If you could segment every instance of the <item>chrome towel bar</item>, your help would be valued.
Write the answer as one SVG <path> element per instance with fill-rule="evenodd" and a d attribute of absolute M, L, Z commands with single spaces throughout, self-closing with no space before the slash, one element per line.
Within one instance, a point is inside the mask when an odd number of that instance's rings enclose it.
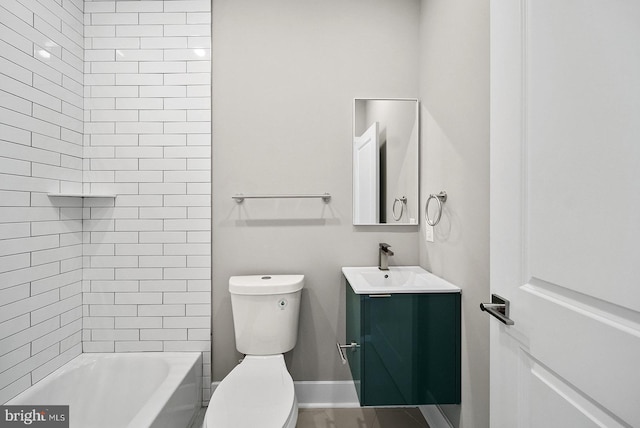
<path fill-rule="evenodd" d="M 347 362 L 347 358 L 344 353 L 343 349 L 351 349 L 353 350 L 360 347 L 360 345 L 354 342 L 349 343 L 351 344 L 346 345 L 342 345 L 338 342 L 337 341 L 336 345 L 342 364 L 346 364 Z"/>
<path fill-rule="evenodd" d="M 246 199 L 267 199 L 290 198 L 321 198 L 326 203 L 330 202 L 331 196 L 328 192 L 323 194 L 273 194 L 253 195 L 237 194 L 231 197 L 238 203 L 242 203 Z"/>

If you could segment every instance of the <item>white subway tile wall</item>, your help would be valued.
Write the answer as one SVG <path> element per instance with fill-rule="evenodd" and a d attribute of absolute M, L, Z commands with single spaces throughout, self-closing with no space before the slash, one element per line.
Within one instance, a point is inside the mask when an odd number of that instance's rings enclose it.
<path fill-rule="evenodd" d="M 82 200 L 75 198 L 49 198 L 47 192 L 80 192 L 82 187 L 83 113 L 83 6 L 81 1 L 56 2 L 47 0 L 3 0 L 0 4 L 0 403 L 3 403 L 81 353 L 82 317 Z M 198 325 L 192 330 L 199 331 L 202 326 Z"/>
<path fill-rule="evenodd" d="M 0 6 L 0 404 L 12 397 L 82 352 L 203 351 L 203 399 L 206 403 L 210 394 L 210 209 L 211 203 L 210 160 L 210 0 L 98 1 L 3 0 Z M 47 192 L 117 193 L 114 198 L 91 198 L 47 197 Z"/>
<path fill-rule="evenodd" d="M 210 394 L 210 210 L 211 204 L 210 169 L 211 143 L 210 96 L 210 0 L 157 0 L 152 1 L 86 1 L 85 6 L 85 142 L 84 191 L 118 193 L 116 200 L 89 200 L 85 201 L 83 302 L 84 306 L 83 352 L 203 351 L 203 396 L 206 402 Z M 203 184 L 190 188 L 189 183 Z"/>

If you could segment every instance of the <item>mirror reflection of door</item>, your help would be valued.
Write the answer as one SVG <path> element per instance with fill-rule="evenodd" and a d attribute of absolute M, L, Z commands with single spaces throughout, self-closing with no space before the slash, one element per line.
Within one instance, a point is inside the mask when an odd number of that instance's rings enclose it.
<path fill-rule="evenodd" d="M 375 224 L 417 224 L 418 208 L 418 101 L 414 99 L 354 99 L 353 169 L 353 191 L 354 225 Z M 377 127 L 375 138 L 371 135 L 374 125 Z M 366 141 L 372 143 L 365 148 Z M 376 195 L 371 195 L 375 188 Z M 372 152 L 376 146 L 376 154 Z"/>
<path fill-rule="evenodd" d="M 363 223 L 379 223 L 379 160 L 378 123 L 374 122 L 360 137 L 354 137 L 353 152 L 354 217 L 354 218 Z"/>

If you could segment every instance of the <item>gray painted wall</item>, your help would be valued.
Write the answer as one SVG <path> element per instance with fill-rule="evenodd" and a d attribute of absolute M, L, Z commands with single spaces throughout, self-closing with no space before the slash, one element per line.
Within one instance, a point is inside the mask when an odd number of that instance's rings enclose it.
<path fill-rule="evenodd" d="M 489 299 L 489 18 L 489 0 L 423 0 L 421 13 L 420 94 L 422 101 L 422 174 L 421 185 L 422 205 L 428 194 L 446 190 L 449 198 L 445 205 L 442 221 L 435 229 L 435 243 L 426 243 L 424 236 L 424 221 L 420 232 L 420 262 L 422 266 L 462 288 L 462 406 L 443 406 L 444 412 L 455 427 L 489 427 L 489 317 L 478 309 L 478 303 Z"/>
<path fill-rule="evenodd" d="M 332 380 L 351 379 L 347 367 L 341 364 L 335 350 L 335 340 L 344 340 L 344 283 L 340 271 L 341 266 L 377 264 L 377 242 L 388 242 L 396 253 L 391 264 L 418 264 L 418 234 L 416 226 L 352 227 L 351 170 L 352 101 L 354 97 L 418 97 L 419 0 L 329 0 L 320 2 L 293 0 L 213 0 L 212 22 L 213 130 L 212 166 L 213 176 L 213 309 L 213 380 L 220 380 L 233 368 L 240 356 L 235 350 L 228 281 L 231 275 L 266 273 L 304 273 L 307 285 L 303 292 L 298 345 L 287 357 L 293 380 Z M 230 197 L 236 193 L 332 193 L 331 202 L 326 205 L 320 200 L 248 200 L 239 206 Z"/>

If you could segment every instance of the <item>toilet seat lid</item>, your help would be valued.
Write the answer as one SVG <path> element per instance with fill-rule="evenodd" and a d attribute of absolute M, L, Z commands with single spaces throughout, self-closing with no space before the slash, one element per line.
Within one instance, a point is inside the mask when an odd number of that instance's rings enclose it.
<path fill-rule="evenodd" d="M 248 356 L 226 376 L 216 389 L 211 399 L 206 417 L 207 427 L 232 427 L 237 428 L 274 427 L 281 428 L 289 418 L 295 401 L 295 396 L 293 380 L 287 370 L 282 354 L 267 356 Z"/>

